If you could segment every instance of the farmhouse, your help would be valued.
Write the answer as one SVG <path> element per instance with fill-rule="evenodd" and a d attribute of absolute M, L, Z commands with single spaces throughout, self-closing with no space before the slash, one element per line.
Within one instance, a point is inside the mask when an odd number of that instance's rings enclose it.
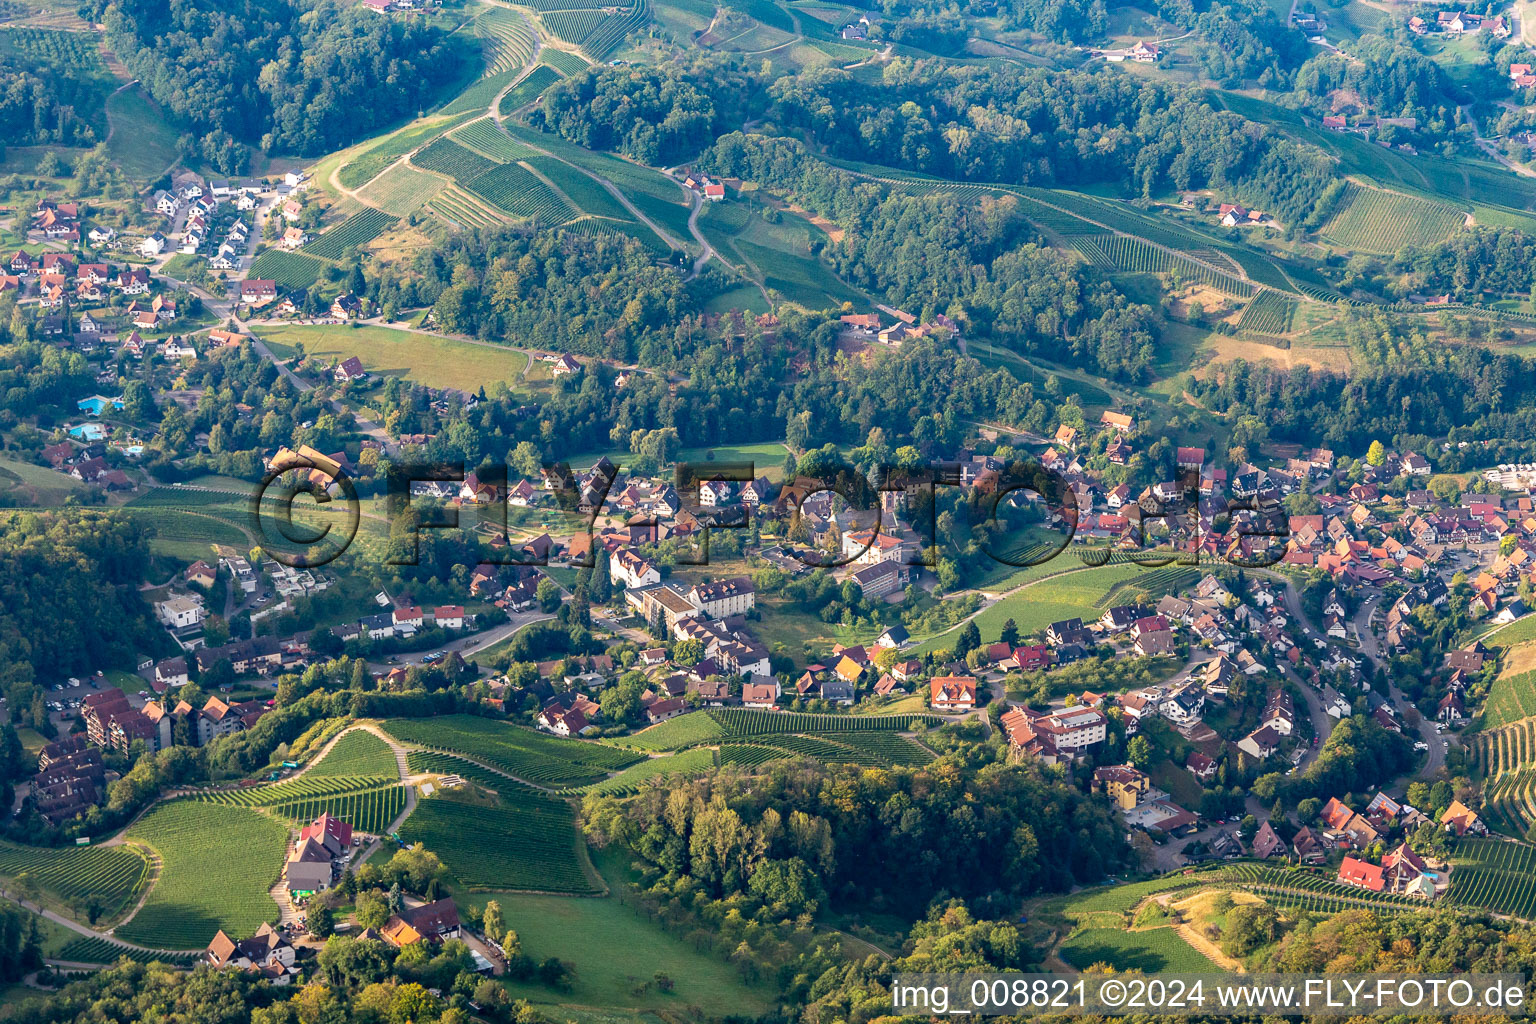
<path fill-rule="evenodd" d="M 930 680 L 930 706 L 937 710 L 948 711 L 970 711 L 976 706 L 976 679 L 966 676 L 939 676 Z"/>

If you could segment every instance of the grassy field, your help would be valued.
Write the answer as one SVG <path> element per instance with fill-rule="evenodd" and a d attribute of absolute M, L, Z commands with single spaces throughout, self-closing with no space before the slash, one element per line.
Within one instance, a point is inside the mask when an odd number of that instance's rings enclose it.
<path fill-rule="evenodd" d="M 113 130 L 108 145 L 109 153 L 130 177 L 147 180 L 158 176 L 176 161 L 178 130 L 167 121 L 159 107 L 138 87 L 115 93 L 107 101 L 106 108 Z"/>
<path fill-rule="evenodd" d="M 403 163 L 390 167 L 357 193 L 360 197 L 390 213 L 399 216 L 405 216 L 417 210 L 446 188 L 448 183 L 441 178 L 418 170 Z"/>
<path fill-rule="evenodd" d="M 460 885 L 475 890 L 520 890 L 580 894 L 600 891 L 583 866 L 584 853 L 579 847 L 573 809 L 568 802 L 504 780 L 497 788 L 498 800 L 481 804 L 467 799 L 467 794 L 451 791 L 422 800 L 398 831 L 407 844 L 419 842 L 438 855 Z"/>
<path fill-rule="evenodd" d="M 278 877 L 289 830 L 280 822 L 252 810 L 187 801 L 176 801 L 159 805 L 129 828 L 127 837 L 151 847 L 162 860 L 161 874 L 139 912 L 116 932 L 119 938 L 155 948 L 178 950 L 202 949 L 220 927 L 232 935 L 247 937 L 263 922 L 276 919 L 278 908 L 267 891 Z"/>
<path fill-rule="evenodd" d="M 1134 583 L 1137 576 L 1153 571 L 1126 564 L 1113 564 L 1105 567 L 1075 569 L 1031 583 L 984 609 L 975 618 L 984 643 L 995 642 L 1006 620 L 1013 617 L 1022 636 L 1044 629 L 1057 620 L 1080 617 L 1086 620 L 1096 618 L 1102 613 L 1096 603 L 1117 583 Z M 956 628 L 927 640 L 914 653 L 926 653 L 931 650 L 950 646 L 958 632 Z M 1067 570 L 1071 563 L 1067 558 L 1059 558 L 1060 567 Z"/>
<path fill-rule="evenodd" d="M 592 1007 L 649 1012 L 644 1019 L 655 1021 L 657 1012 L 672 1020 L 695 1008 L 710 1016 L 753 1016 L 769 1008 L 769 992 L 744 985 L 735 967 L 662 930 L 614 897 L 578 899 L 516 894 L 496 896 L 509 927 L 517 929 L 525 952 L 536 959 L 555 956 L 575 969 L 573 990 L 563 994 L 533 983 L 508 983 L 509 994 L 543 1006 L 569 1004 L 573 1011 L 555 1010 L 555 1019 L 608 1020 L 589 1015 Z M 638 994 L 635 983 L 650 980 L 657 971 L 665 971 L 675 982 L 674 992 L 662 993 L 653 986 Z M 611 885 L 618 883 L 619 866 L 603 857 L 597 862 Z"/>
<path fill-rule="evenodd" d="M 393 753 L 385 742 L 372 733 L 360 729 L 356 729 L 343 736 L 321 761 L 308 771 L 308 775 L 326 776 L 393 775 L 397 773 L 398 767 Z"/>
<path fill-rule="evenodd" d="M 1079 970 L 1100 962 L 1112 964 L 1118 971 L 1208 973 L 1217 968 L 1207 957 L 1193 948 L 1171 926 L 1134 931 L 1112 928 L 1091 928 L 1080 931 L 1063 942 L 1057 951 L 1062 959 Z"/>
<path fill-rule="evenodd" d="M 68 476 L 43 467 L 0 457 L 0 493 L 13 493 L 39 505 L 53 505 L 61 503 L 67 496 L 81 489 L 84 485 Z"/>
<path fill-rule="evenodd" d="M 514 390 L 528 363 L 529 355 L 516 349 L 466 343 L 444 338 L 381 327 L 322 326 L 289 326 L 256 330 L 263 339 L 291 351 L 301 342 L 307 355 L 325 358 L 358 356 L 370 373 L 402 377 L 433 388 L 455 388 L 472 392 L 495 381 L 506 381 Z"/>

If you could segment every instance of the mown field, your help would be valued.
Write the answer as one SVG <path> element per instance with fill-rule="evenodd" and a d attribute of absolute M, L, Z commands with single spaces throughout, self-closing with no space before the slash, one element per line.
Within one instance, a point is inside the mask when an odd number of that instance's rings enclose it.
<path fill-rule="evenodd" d="M 402 377 L 432 388 L 455 388 L 472 393 L 499 379 L 515 390 L 529 362 L 527 353 L 508 347 L 473 344 L 411 331 L 372 326 L 321 325 L 315 326 L 296 325 L 258 328 L 255 332 L 264 340 L 279 347 L 280 353 L 293 351 L 301 343 L 307 355 L 324 359 L 358 357 L 371 374 Z"/>
<path fill-rule="evenodd" d="M 1058 954 L 1063 960 L 1079 970 L 1102 962 L 1110 965 L 1120 972 L 1130 971 L 1184 973 L 1210 973 L 1218 969 L 1207 957 L 1189 945 L 1172 926 L 1132 931 L 1113 928 L 1089 928 L 1076 933 L 1060 944 Z"/>
<path fill-rule="evenodd" d="M 158 805 L 129 828 L 127 837 L 150 846 L 162 859 L 161 873 L 140 911 L 115 933 L 119 938 L 154 948 L 194 950 L 203 948 L 220 927 L 231 935 L 248 936 L 264 921 L 276 920 L 278 909 L 268 891 L 278 878 L 289 831 L 283 824 L 254 810 L 190 801 L 175 801 Z"/>

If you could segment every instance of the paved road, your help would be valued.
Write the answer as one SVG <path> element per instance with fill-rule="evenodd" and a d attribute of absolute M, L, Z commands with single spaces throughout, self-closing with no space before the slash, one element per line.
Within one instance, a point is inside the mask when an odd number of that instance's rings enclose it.
<path fill-rule="evenodd" d="M 539 611 L 530 611 L 513 614 L 506 622 L 450 642 L 437 649 L 446 652 L 456 652 L 462 655 L 489 647 L 513 634 L 525 626 L 535 622 L 553 619 L 553 615 Z M 423 659 L 429 652 L 423 652 L 399 655 L 395 661 L 374 660 L 369 662 L 370 667 L 378 671 L 387 671 L 393 668 L 424 664 Z"/>

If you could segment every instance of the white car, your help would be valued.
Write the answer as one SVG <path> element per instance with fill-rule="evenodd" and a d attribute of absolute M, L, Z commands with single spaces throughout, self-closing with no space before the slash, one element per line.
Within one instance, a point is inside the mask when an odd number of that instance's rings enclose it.
<path fill-rule="evenodd" d="M 1429 750 L 1429 745 L 1423 741 L 1419 741 L 1414 744 L 1414 749 L 1420 751 L 1425 751 Z"/>

